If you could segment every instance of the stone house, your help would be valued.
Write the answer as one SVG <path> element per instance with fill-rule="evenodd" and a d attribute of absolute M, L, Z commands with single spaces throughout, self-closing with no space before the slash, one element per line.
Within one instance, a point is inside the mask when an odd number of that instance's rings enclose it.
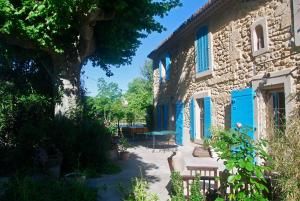
<path fill-rule="evenodd" d="M 276 127 L 284 130 L 284 123 L 289 117 L 297 102 L 291 96 L 300 90 L 299 78 L 300 52 L 300 0 L 210 0 L 184 23 L 156 49 L 147 56 L 153 60 L 155 121 L 155 130 L 176 130 L 176 140 L 178 144 L 189 144 L 189 142 L 197 142 L 210 137 L 212 127 L 234 128 L 237 123 L 241 123 L 243 128 L 247 128 L 250 136 L 255 139 L 266 136 L 271 127 Z"/>

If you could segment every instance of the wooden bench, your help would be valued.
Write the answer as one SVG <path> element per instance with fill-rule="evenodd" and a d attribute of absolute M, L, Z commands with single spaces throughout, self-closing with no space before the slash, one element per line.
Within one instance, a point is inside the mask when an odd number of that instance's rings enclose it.
<path fill-rule="evenodd" d="M 218 184 L 217 178 L 218 174 L 218 167 L 200 166 L 185 166 L 187 171 L 190 173 L 181 175 L 184 185 L 186 197 L 189 199 L 190 193 L 190 186 L 194 180 L 195 180 L 197 175 L 199 176 L 201 185 L 202 193 L 204 195 L 206 194 L 208 190 L 213 189 L 218 189 L 219 185 Z M 176 152 L 172 152 L 174 153 L 169 157 L 168 158 L 168 162 L 171 173 L 175 171 L 176 171 L 173 165 L 173 158 L 176 154 Z"/>

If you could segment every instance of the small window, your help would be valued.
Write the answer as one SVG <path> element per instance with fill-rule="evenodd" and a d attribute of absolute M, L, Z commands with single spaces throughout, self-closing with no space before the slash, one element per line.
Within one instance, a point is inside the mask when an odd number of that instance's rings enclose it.
<path fill-rule="evenodd" d="M 285 112 L 286 114 L 285 105 L 285 95 L 283 91 L 284 90 L 277 90 L 275 91 L 271 91 L 268 93 L 269 101 L 269 126 L 278 130 L 279 131 L 284 131 L 285 127 Z"/>
<path fill-rule="evenodd" d="M 251 38 L 252 50 L 253 56 L 256 56 L 266 52 L 268 49 L 268 37 L 267 22 L 265 18 L 261 18 L 252 24 L 251 29 Z"/>
<path fill-rule="evenodd" d="M 256 40 L 254 44 L 255 45 L 255 49 L 256 51 L 264 48 L 265 47 L 264 42 L 264 36 L 263 27 L 260 25 L 259 25 L 255 27 L 255 36 L 256 34 L 255 38 Z"/>

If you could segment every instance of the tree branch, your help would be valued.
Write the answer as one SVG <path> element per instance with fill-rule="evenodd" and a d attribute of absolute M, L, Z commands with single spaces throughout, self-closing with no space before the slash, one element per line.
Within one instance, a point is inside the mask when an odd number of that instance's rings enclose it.
<path fill-rule="evenodd" d="M 31 50 L 40 50 L 45 52 L 49 54 L 50 55 L 54 54 L 54 53 L 51 49 L 47 48 L 40 48 L 33 42 L 29 40 L 20 39 L 18 36 L 13 36 L 7 35 L 0 33 L 0 39 L 10 45 L 19 47 L 24 49 Z"/>
<path fill-rule="evenodd" d="M 115 12 L 106 12 L 99 8 L 98 8 L 83 16 L 79 32 L 80 32 L 79 41 L 79 60 L 84 61 L 86 57 L 87 57 L 95 51 L 95 47 L 94 28 L 98 21 L 104 21 L 113 20 L 115 16 Z"/>

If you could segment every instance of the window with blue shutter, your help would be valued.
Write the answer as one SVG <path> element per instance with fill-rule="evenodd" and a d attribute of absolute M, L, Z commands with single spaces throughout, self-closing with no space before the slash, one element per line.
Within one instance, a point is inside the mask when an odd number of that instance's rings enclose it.
<path fill-rule="evenodd" d="M 168 119 L 169 113 L 168 115 L 169 111 L 168 113 L 169 107 L 168 109 L 168 104 L 167 104 L 163 106 L 163 115 L 164 121 L 163 119 L 164 124 L 163 122 L 163 128 L 164 130 L 168 130 L 168 121 L 169 117 Z"/>
<path fill-rule="evenodd" d="M 211 114 L 212 116 L 211 109 L 211 97 L 204 97 L 203 102 L 204 108 L 203 106 L 204 112 L 204 138 L 211 138 Z"/>
<path fill-rule="evenodd" d="M 195 140 L 196 136 L 196 132 L 195 117 L 195 109 L 194 111 L 195 105 L 195 101 L 193 97 L 190 102 L 190 138 L 193 142 Z"/>
<path fill-rule="evenodd" d="M 167 54 L 166 57 L 166 79 L 167 81 L 170 80 L 170 76 L 171 66 L 171 59 L 169 54 Z"/>
<path fill-rule="evenodd" d="M 200 73 L 209 70 L 210 66 L 211 55 L 210 54 L 210 44 L 209 37 L 208 26 L 203 26 L 198 30 L 197 35 L 196 46 L 197 44 L 197 56 L 196 54 L 197 60 L 196 59 L 197 66 L 197 73 Z"/>
<path fill-rule="evenodd" d="M 254 117 L 254 103 L 255 93 L 253 89 L 251 88 L 247 88 L 245 89 L 232 91 L 231 96 L 232 100 L 231 101 L 231 126 L 233 129 L 237 129 L 236 126 L 237 122 L 242 124 L 242 130 L 246 131 L 251 138 L 254 139 L 255 124 Z"/>
<path fill-rule="evenodd" d="M 161 128 L 161 110 L 160 112 L 161 108 L 158 104 L 157 106 L 157 129 L 160 130 Z"/>
<path fill-rule="evenodd" d="M 184 106 L 183 102 L 180 101 L 176 103 L 176 144 L 181 145 L 183 145 L 183 138 L 184 122 Z"/>

